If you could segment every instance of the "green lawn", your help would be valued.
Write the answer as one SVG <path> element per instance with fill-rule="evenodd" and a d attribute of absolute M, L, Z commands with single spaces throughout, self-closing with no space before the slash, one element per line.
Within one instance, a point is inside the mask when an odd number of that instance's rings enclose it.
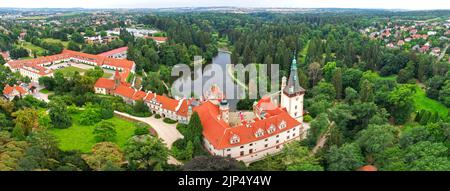
<path fill-rule="evenodd" d="M 79 150 L 85 153 L 91 152 L 92 147 L 96 142 L 93 134 L 92 133 L 94 129 L 94 125 L 90 126 L 83 126 L 78 123 L 80 113 L 76 115 L 73 115 L 73 125 L 66 129 L 58 129 L 54 128 L 50 129 L 50 133 L 54 135 L 58 139 L 60 148 L 65 151 L 70 150 Z M 115 124 L 117 133 L 116 140 L 112 142 L 118 144 L 120 148 L 124 148 L 124 146 L 129 138 L 133 136 L 135 128 L 134 123 L 117 117 L 113 117 L 113 118 L 106 120 Z"/>
<path fill-rule="evenodd" d="M 427 97 L 425 91 L 418 86 L 416 86 L 416 92 L 414 96 L 413 96 L 415 108 L 419 111 L 423 109 L 433 112 L 437 111 L 441 117 L 446 117 L 448 113 L 448 109 L 446 106 L 439 102 L 435 100 L 431 99 Z"/>
<path fill-rule="evenodd" d="M 104 75 L 101 77 L 105 78 L 109 78 L 113 76 L 113 74 L 105 72 L 104 71 Z"/>
<path fill-rule="evenodd" d="M 72 66 L 68 66 L 70 67 L 61 68 L 63 69 L 57 69 L 60 71 L 66 76 L 71 76 L 77 71 L 81 74 L 85 72 L 86 70 Z"/>
<path fill-rule="evenodd" d="M 23 42 L 22 48 L 23 46 L 26 49 L 31 50 L 31 52 L 36 52 L 37 55 L 40 56 L 44 55 L 45 51 L 46 50 L 29 42 Z"/>
<path fill-rule="evenodd" d="M 53 91 L 50 91 L 46 89 L 43 89 L 38 92 L 45 94 L 53 93 Z"/>
<path fill-rule="evenodd" d="M 48 38 L 43 39 L 44 42 L 53 43 L 59 43 L 64 44 L 62 45 L 66 48 L 68 47 L 68 43 L 67 41 L 63 41 L 58 39 Z"/>

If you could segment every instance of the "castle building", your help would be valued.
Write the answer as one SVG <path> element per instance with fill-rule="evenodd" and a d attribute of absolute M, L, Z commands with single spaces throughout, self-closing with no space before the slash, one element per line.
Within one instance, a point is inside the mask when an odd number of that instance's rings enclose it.
<path fill-rule="evenodd" d="M 229 109 L 228 104 L 226 100 L 222 100 L 218 103 L 213 101 L 205 101 L 198 106 L 193 108 L 193 111 L 198 113 L 203 127 L 203 140 L 204 146 L 211 155 L 216 155 L 224 157 L 229 157 L 249 163 L 262 159 L 267 156 L 280 152 L 285 144 L 294 141 L 306 138 L 307 130 L 303 125 L 303 98 L 305 91 L 299 84 L 298 79 L 296 62 L 295 58 L 292 63 L 289 80 L 285 77 L 280 91 L 281 101 L 280 106 L 269 97 L 264 97 L 253 105 L 253 111 L 245 114 L 241 112 L 232 114 Z"/>

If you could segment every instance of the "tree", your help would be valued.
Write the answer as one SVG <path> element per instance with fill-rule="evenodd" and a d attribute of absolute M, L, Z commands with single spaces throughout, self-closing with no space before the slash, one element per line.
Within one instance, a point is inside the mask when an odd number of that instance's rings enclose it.
<path fill-rule="evenodd" d="M 18 111 L 12 114 L 12 116 L 16 118 L 14 120 L 15 124 L 15 128 L 19 128 L 23 130 L 23 135 L 27 136 L 31 134 L 31 133 L 39 128 L 39 120 L 38 122 L 39 116 L 38 111 L 34 109 L 30 108 L 26 108 Z"/>
<path fill-rule="evenodd" d="M 334 71 L 333 76 L 333 80 L 332 82 L 335 89 L 337 99 L 341 99 L 342 97 L 343 89 L 342 76 L 342 72 L 341 68 L 338 68 Z"/>
<path fill-rule="evenodd" d="M 358 145 L 354 143 L 350 143 L 352 144 L 345 144 L 340 147 L 333 145 L 326 154 L 326 156 L 325 156 L 328 166 L 327 170 L 334 171 L 351 171 L 355 170 L 363 165 L 364 165 L 364 158 Z"/>
<path fill-rule="evenodd" d="M 388 125 L 370 125 L 367 129 L 361 131 L 357 140 L 357 142 L 365 153 L 367 154 L 369 158 L 368 160 L 371 161 L 372 157 L 383 152 L 387 148 L 394 146 L 397 141 L 398 133 L 398 128 Z"/>
<path fill-rule="evenodd" d="M 310 155 L 309 151 L 306 147 L 302 146 L 301 146 L 297 143 L 292 143 L 285 146 L 282 152 L 283 158 L 284 159 L 282 159 L 287 171 L 323 171 L 323 167 L 319 165 L 319 160 L 313 156 Z"/>
<path fill-rule="evenodd" d="M 159 139 L 155 137 L 148 135 L 143 135 L 139 136 L 135 136 L 129 140 L 125 147 L 125 157 L 129 163 L 128 168 L 134 170 L 161 170 L 167 164 L 168 156 L 169 151 L 163 142 Z"/>
<path fill-rule="evenodd" d="M 68 50 L 79 51 L 81 50 L 80 45 L 74 42 L 75 41 L 71 41 L 67 44 L 67 48 Z"/>
<path fill-rule="evenodd" d="M 410 146 L 406 149 L 405 154 L 405 161 L 408 165 L 410 170 L 417 171 L 429 171 L 433 170 L 438 171 L 446 171 L 450 170 L 450 160 L 448 154 L 448 148 L 442 143 L 433 143 L 426 141 L 420 142 Z"/>
<path fill-rule="evenodd" d="M 71 40 L 77 43 L 84 43 L 84 37 L 79 33 L 73 33 L 71 37 Z"/>
<path fill-rule="evenodd" d="M 194 112 L 191 116 L 188 126 L 187 125 L 188 130 L 185 136 L 185 138 L 187 141 L 191 141 L 194 145 L 194 153 L 196 154 L 201 153 L 203 148 L 202 147 L 203 127 L 201 123 L 200 118 L 197 112 Z"/>
<path fill-rule="evenodd" d="M 409 118 L 414 110 L 413 100 L 413 96 L 415 92 L 414 85 L 405 84 L 404 85 L 400 85 L 393 90 L 388 96 L 388 101 L 390 104 L 389 110 L 390 114 L 394 117 L 396 124 L 404 124 Z"/>
<path fill-rule="evenodd" d="M 103 69 L 97 66 L 92 69 L 87 70 L 84 75 L 85 75 L 92 78 L 94 82 L 95 81 L 96 81 L 104 75 L 104 73 Z"/>
<path fill-rule="evenodd" d="M 45 86 L 46 89 L 50 91 L 53 91 L 55 87 L 55 85 L 56 83 L 54 78 L 46 76 L 44 76 L 39 78 L 39 85 Z"/>
<path fill-rule="evenodd" d="M 150 111 L 148 107 L 144 102 L 143 100 L 138 100 L 134 103 L 133 108 L 133 113 L 140 115 L 145 115 L 149 113 Z"/>
<path fill-rule="evenodd" d="M 114 166 L 114 169 L 120 169 L 124 161 L 123 162 L 124 157 L 120 150 L 120 149 L 116 144 L 109 142 L 101 142 L 96 144 L 95 144 L 92 149 L 92 154 L 86 154 L 81 157 L 86 161 L 86 162 L 89 166 L 91 168 L 97 171 L 101 171 L 110 169 Z"/>
<path fill-rule="evenodd" d="M 243 164 L 232 158 L 226 158 L 218 156 L 198 156 L 183 165 L 182 170 L 185 171 L 239 171 L 245 169 L 245 167 Z"/>
<path fill-rule="evenodd" d="M 51 120 L 53 127 L 63 129 L 72 126 L 72 119 L 69 113 L 68 113 L 66 104 L 63 101 L 59 100 L 54 100 L 56 101 L 52 101 L 49 105 L 49 116 Z"/>
<path fill-rule="evenodd" d="M 3 56 L 1 54 L 0 56 L 0 65 L 4 65 L 6 62 Z"/>
<path fill-rule="evenodd" d="M 374 96 L 373 87 L 372 83 L 367 80 L 365 80 L 361 83 L 360 90 L 360 100 L 363 102 L 370 102 L 374 101 Z"/>
<path fill-rule="evenodd" d="M 312 63 L 311 63 L 308 68 L 308 76 L 311 81 L 311 85 L 314 86 L 320 81 L 321 77 L 321 73 L 322 73 L 320 64 L 316 62 Z"/>
<path fill-rule="evenodd" d="M 345 88 L 345 102 L 349 104 L 353 104 L 358 100 L 359 96 L 357 91 L 350 87 L 346 87 L 348 88 Z"/>
<path fill-rule="evenodd" d="M 320 83 L 313 88 L 311 92 L 314 98 L 315 97 L 320 97 L 324 98 L 329 101 L 334 100 L 336 97 L 336 91 L 333 85 L 329 83 L 322 81 Z"/>
<path fill-rule="evenodd" d="M 79 123 L 82 125 L 92 125 L 97 123 L 101 121 L 102 120 L 102 116 L 101 109 L 97 106 L 95 106 L 90 103 L 86 104 L 86 105 L 84 110 L 80 116 Z"/>
<path fill-rule="evenodd" d="M 115 127 L 116 126 L 112 123 L 107 121 L 101 121 L 101 122 L 96 125 L 95 125 L 93 133 L 97 142 L 112 141 L 114 140 L 117 134 Z"/>
<path fill-rule="evenodd" d="M 100 105 L 101 115 L 102 119 L 109 119 L 113 117 L 114 115 L 114 107 L 113 102 L 107 99 L 103 99 L 100 101 Z"/>

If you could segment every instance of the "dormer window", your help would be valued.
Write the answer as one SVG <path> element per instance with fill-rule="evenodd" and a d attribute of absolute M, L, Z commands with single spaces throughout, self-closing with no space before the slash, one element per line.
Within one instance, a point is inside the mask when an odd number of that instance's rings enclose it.
<path fill-rule="evenodd" d="M 230 142 L 231 144 L 235 144 L 240 142 L 240 140 L 239 136 L 238 136 L 235 134 L 231 137 Z"/>
<path fill-rule="evenodd" d="M 264 135 L 264 130 L 260 128 L 259 128 L 255 134 L 256 137 L 260 137 Z"/>
<path fill-rule="evenodd" d="M 275 130 L 275 125 L 271 124 L 268 130 L 269 135 L 270 134 L 274 132 Z"/>
<path fill-rule="evenodd" d="M 282 129 L 286 127 L 286 122 L 284 120 L 279 124 L 279 128 Z"/>

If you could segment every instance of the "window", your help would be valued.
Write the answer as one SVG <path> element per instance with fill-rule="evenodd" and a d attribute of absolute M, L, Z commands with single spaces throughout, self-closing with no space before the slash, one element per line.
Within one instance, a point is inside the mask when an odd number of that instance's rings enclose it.
<path fill-rule="evenodd" d="M 276 143 L 277 145 L 279 142 L 279 140 L 277 140 Z"/>
<path fill-rule="evenodd" d="M 244 151 L 241 151 L 240 154 L 240 156 L 244 156 Z"/>
<path fill-rule="evenodd" d="M 253 153 L 253 149 L 250 149 L 249 152 L 251 155 Z"/>
<path fill-rule="evenodd" d="M 227 149 L 227 151 L 231 151 L 231 149 Z"/>
<path fill-rule="evenodd" d="M 287 139 L 290 139 L 290 136 L 287 136 Z"/>
<path fill-rule="evenodd" d="M 286 127 L 286 122 L 284 120 L 279 124 L 279 128 L 282 129 Z"/>
<path fill-rule="evenodd" d="M 279 138 L 279 135 L 277 135 L 276 138 Z"/>
<path fill-rule="evenodd" d="M 294 137 L 297 135 L 294 133 L 293 136 Z"/>
<path fill-rule="evenodd" d="M 276 146 L 276 149 L 279 149 L 280 147 L 281 146 Z"/>
<path fill-rule="evenodd" d="M 268 146 L 268 144 L 265 144 L 265 148 L 269 147 Z"/>
<path fill-rule="evenodd" d="M 253 146 L 253 143 L 252 143 L 248 146 Z"/>
<path fill-rule="evenodd" d="M 269 139 L 265 139 L 265 142 L 269 141 L 267 140 Z"/>
<path fill-rule="evenodd" d="M 241 149 L 245 147 L 243 146 L 240 147 Z"/>
<path fill-rule="evenodd" d="M 232 144 L 234 144 L 239 143 L 240 139 L 239 136 L 238 136 L 235 134 L 231 137 L 230 142 Z"/>
<path fill-rule="evenodd" d="M 260 127 L 255 134 L 256 137 L 259 137 L 264 135 L 264 129 L 263 131 Z"/>
<path fill-rule="evenodd" d="M 231 154 L 229 154 L 226 156 L 231 158 Z"/>

